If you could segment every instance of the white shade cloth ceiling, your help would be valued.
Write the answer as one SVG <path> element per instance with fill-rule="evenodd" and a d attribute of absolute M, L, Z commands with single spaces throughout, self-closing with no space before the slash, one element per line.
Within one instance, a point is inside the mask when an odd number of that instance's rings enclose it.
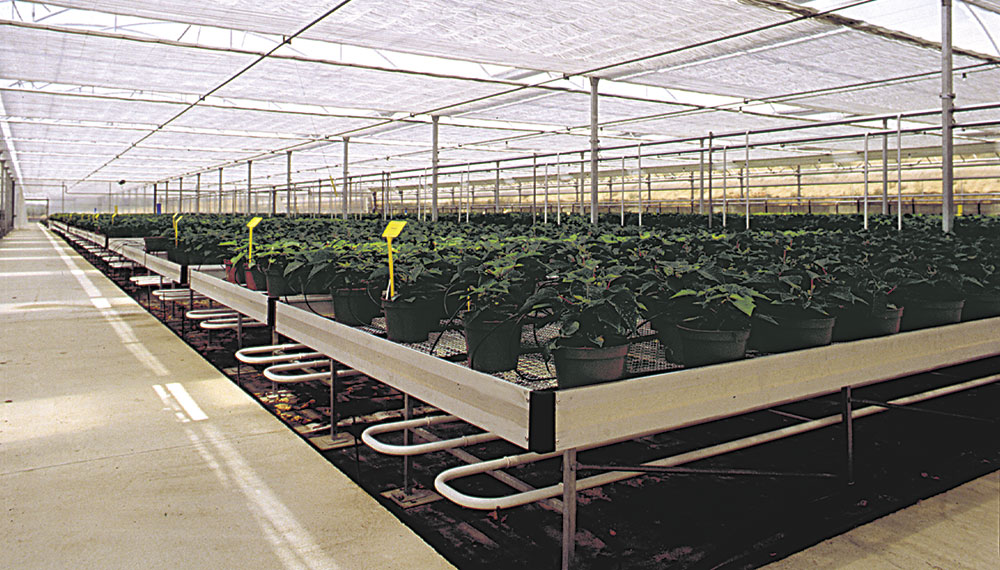
<path fill-rule="evenodd" d="M 285 58 L 263 60 L 213 94 L 217 101 L 200 104 L 171 121 L 190 102 L 221 85 L 256 60 L 258 55 L 184 43 L 143 41 L 136 35 L 83 34 L 82 29 L 5 24 L 0 39 L 0 92 L 13 147 L 27 185 L 43 190 L 52 182 L 126 180 L 144 183 L 223 166 L 234 182 L 247 169 L 234 163 L 254 158 L 253 179 L 284 181 L 285 159 L 259 160 L 267 153 L 325 140 L 326 148 L 296 151 L 293 165 L 295 181 L 340 175 L 340 135 L 352 136 L 351 173 L 430 167 L 431 125 L 398 123 L 373 130 L 387 120 L 426 121 L 421 115 L 444 107 L 440 136 L 442 162 L 499 160 L 524 153 L 571 152 L 587 148 L 590 100 L 580 82 L 577 94 L 530 88 L 505 96 L 509 84 L 391 71 L 395 53 L 445 57 L 434 73 L 451 75 L 448 59 L 504 66 L 497 78 L 506 81 L 538 71 L 593 75 L 662 90 L 640 99 L 601 97 L 602 145 L 606 145 L 808 124 L 808 111 L 863 115 L 929 109 L 938 105 L 940 53 L 934 47 L 827 19 L 808 19 L 751 33 L 740 33 L 796 19 L 772 0 L 548 0 L 539 3 L 520 0 L 353 0 L 302 34 L 305 38 L 386 51 L 380 70 Z M 53 0 L 49 5 L 280 36 L 291 35 L 340 2 L 313 0 L 269 3 L 244 0 Z M 1000 102 L 1000 71 L 987 59 L 958 55 L 954 66 L 972 69 L 956 83 L 959 104 Z M 675 89 L 736 98 L 723 110 L 697 110 L 670 95 Z M 739 100 L 781 100 L 794 107 L 754 106 L 753 112 L 739 113 Z M 448 117 L 471 121 L 469 126 L 449 125 Z M 38 85 L 72 86 L 39 93 Z M 849 126 L 826 132 L 862 132 Z M 912 74 L 906 81 L 883 82 Z"/>

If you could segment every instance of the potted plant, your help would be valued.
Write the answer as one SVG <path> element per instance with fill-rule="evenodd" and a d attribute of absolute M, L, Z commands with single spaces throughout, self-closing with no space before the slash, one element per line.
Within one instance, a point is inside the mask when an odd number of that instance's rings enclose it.
<path fill-rule="evenodd" d="M 968 277 L 965 283 L 964 296 L 966 301 L 962 311 L 961 320 L 965 321 L 1000 316 L 1000 252 L 986 239 L 980 238 L 960 250 L 956 257 L 962 274 Z"/>
<path fill-rule="evenodd" d="M 783 352 L 830 344 L 836 319 L 828 314 L 829 302 L 824 290 L 833 279 L 825 267 L 830 261 L 817 250 L 823 247 L 811 244 L 797 249 L 789 243 L 784 248 L 779 259 L 753 259 L 750 264 L 758 269 L 749 275 L 746 285 L 760 292 L 768 299 L 767 303 L 760 304 L 752 321 L 749 347 L 760 352 L 771 353 Z"/>
<path fill-rule="evenodd" d="M 960 322 L 965 301 L 963 289 L 970 281 L 968 276 L 962 274 L 954 255 L 954 243 L 947 236 L 926 236 L 924 240 L 910 245 L 898 261 L 901 269 L 907 271 L 907 277 L 893 293 L 892 302 L 904 307 L 900 330 L 908 331 Z"/>
<path fill-rule="evenodd" d="M 833 271 L 836 283 L 827 290 L 832 313 L 836 318 L 832 340 L 842 342 L 899 333 L 903 309 L 892 302 L 891 295 L 900 283 L 905 280 L 905 273 L 892 262 L 895 256 L 882 253 L 877 256 L 867 249 L 859 249 L 849 262 L 840 263 Z"/>
<path fill-rule="evenodd" d="M 386 245 L 380 242 L 351 243 L 345 240 L 337 240 L 317 249 L 304 253 L 286 268 L 286 275 L 300 275 L 306 290 L 321 289 L 330 293 L 334 308 L 334 319 L 338 322 L 352 326 L 361 326 L 370 324 L 373 318 L 381 312 L 380 306 L 375 300 L 378 296 L 377 288 L 370 279 L 371 273 L 384 264 Z"/>
<path fill-rule="evenodd" d="M 552 282 L 542 287 L 525 305 L 528 310 L 550 310 L 550 319 L 558 323 L 558 334 L 547 346 L 554 359 L 558 385 L 563 388 L 619 379 L 624 376 L 630 337 L 636 333 L 641 304 L 637 299 L 629 278 L 622 275 L 623 267 L 603 265 L 593 258 L 581 258 L 576 269 L 558 275 Z"/>
<path fill-rule="evenodd" d="M 439 323 L 438 315 L 439 311 L 432 300 L 442 290 L 441 283 L 443 273 L 440 266 L 440 255 L 433 250 L 413 243 L 395 246 L 394 279 L 394 295 L 387 286 L 382 297 L 382 307 L 385 313 L 387 338 L 399 342 L 415 343 L 426 341 L 433 326 Z M 370 280 L 374 282 L 388 282 L 388 267 L 381 266 L 370 275 Z"/>
<path fill-rule="evenodd" d="M 682 363 L 689 367 L 712 364 L 740 359 L 744 357 L 750 333 L 751 318 L 759 301 L 768 301 L 764 295 L 749 287 L 736 283 L 715 283 L 698 290 L 688 289 L 682 290 L 673 295 L 672 299 L 691 308 L 686 313 L 694 315 L 686 318 L 677 326 L 682 344 Z"/>
<path fill-rule="evenodd" d="M 471 257 L 462 262 L 454 281 L 466 284 L 460 299 L 467 309 L 461 314 L 466 341 L 467 364 L 473 369 L 488 372 L 499 372 L 513 369 L 517 366 L 520 350 L 522 319 L 528 307 L 523 302 L 529 298 L 535 287 L 535 279 L 527 268 L 531 266 L 536 253 L 516 249 L 498 253 L 486 261 Z"/>

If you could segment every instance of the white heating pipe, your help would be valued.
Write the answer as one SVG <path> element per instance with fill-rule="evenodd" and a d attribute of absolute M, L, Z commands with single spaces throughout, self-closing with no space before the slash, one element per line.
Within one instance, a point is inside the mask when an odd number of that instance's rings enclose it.
<path fill-rule="evenodd" d="M 273 364 L 308 358 L 313 359 L 325 356 L 302 344 L 279 344 L 242 348 L 235 353 L 236 358 L 241 362 L 248 364 Z M 292 352 L 305 349 L 309 352 Z"/>
<path fill-rule="evenodd" d="M 229 318 L 214 318 L 202 321 L 198 326 L 206 330 L 222 330 L 244 328 L 255 328 L 268 326 L 264 323 L 251 320 L 246 320 L 241 323 L 238 316 Z"/>
<path fill-rule="evenodd" d="M 459 421 L 462 419 L 449 415 L 440 415 L 402 421 L 379 424 L 369 427 L 362 432 L 362 440 L 372 449 L 383 454 L 401 456 L 409 456 L 457 448 L 501 439 L 494 434 L 488 432 L 420 444 L 402 445 L 387 444 L 378 440 L 375 436 L 380 434 Z"/>
<path fill-rule="evenodd" d="M 190 310 L 185 313 L 185 317 L 192 320 L 218 319 L 223 318 L 227 319 L 238 317 L 238 313 L 229 308 L 217 308 L 213 309 L 198 309 Z M 158 292 L 154 291 L 154 295 Z"/>
<path fill-rule="evenodd" d="M 306 361 L 272 365 L 265 369 L 263 373 L 268 380 L 279 383 L 294 383 L 315 380 L 325 380 L 330 378 L 330 362 L 329 357 L 321 360 Z M 336 377 L 358 376 L 360 372 L 350 369 L 336 370 Z M 306 370 L 315 370 L 325 366 L 327 371 L 313 372 L 307 372 L 299 374 L 287 374 L 287 372 Z"/>
<path fill-rule="evenodd" d="M 549 459 L 561 456 L 562 451 L 543 454 L 530 453 L 502 458 L 445 470 L 436 477 L 434 484 L 438 493 L 461 506 L 474 509 L 487 510 L 515 507 L 559 496 L 564 492 L 562 483 L 530 491 L 499 497 L 479 497 L 467 495 L 456 490 L 447 483 L 452 480 L 486 472 Z M 837 424 L 841 421 L 841 413 L 807 422 L 642 464 L 643 466 L 672 467 L 750 447 Z M 1000 381 L 1000 374 L 998 374 L 893 400 L 889 403 L 896 405 L 907 405 Z M 577 491 L 597 487 L 635 477 L 642 473 L 623 471 L 613 471 L 581 479 L 577 483 Z M 853 410 L 852 418 L 859 418 L 883 412 L 888 408 L 869 406 Z M 590 449 L 606 444 L 599 444 L 580 449 Z"/>

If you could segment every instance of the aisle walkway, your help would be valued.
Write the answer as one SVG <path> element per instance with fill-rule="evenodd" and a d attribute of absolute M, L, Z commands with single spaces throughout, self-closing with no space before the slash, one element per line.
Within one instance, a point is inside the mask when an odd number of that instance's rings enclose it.
<path fill-rule="evenodd" d="M 919 569 L 976 570 L 995 570 L 1000 567 L 1000 472 L 995 472 L 828 540 L 766 567 L 770 570 L 915 570 Z"/>
<path fill-rule="evenodd" d="M 46 231 L 37 228 L 15 231 L 0 241 L 0 438 L 0 485 L 4 514 L 0 529 L 4 568 L 194 568 L 331 569 L 452 568 L 439 555 L 63 243 Z"/>

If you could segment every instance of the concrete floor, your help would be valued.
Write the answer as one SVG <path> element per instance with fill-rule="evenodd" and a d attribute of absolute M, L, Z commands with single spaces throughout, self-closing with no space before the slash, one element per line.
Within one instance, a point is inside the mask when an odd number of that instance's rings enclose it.
<path fill-rule="evenodd" d="M 452 568 L 445 560 L 69 248 L 40 229 L 16 231 L 0 241 L 0 449 L 0 489 L 5 515 L 0 526 L 3 568 L 200 568 L 335 569 Z M 994 473 L 768 566 L 773 570 L 1000 569 L 1000 474 Z"/>
<path fill-rule="evenodd" d="M 768 566 L 767 570 L 917 570 L 921 569 L 974 570 L 995 570 L 1000 568 L 1000 473 L 996 472 L 860 527 Z"/>
<path fill-rule="evenodd" d="M 207 568 L 326 569 L 453 568 L 413 533 L 58 239 L 37 228 L 13 232 L 0 241 L 0 436 L 0 485 L 4 514 L 0 529 L 3 568 Z"/>

